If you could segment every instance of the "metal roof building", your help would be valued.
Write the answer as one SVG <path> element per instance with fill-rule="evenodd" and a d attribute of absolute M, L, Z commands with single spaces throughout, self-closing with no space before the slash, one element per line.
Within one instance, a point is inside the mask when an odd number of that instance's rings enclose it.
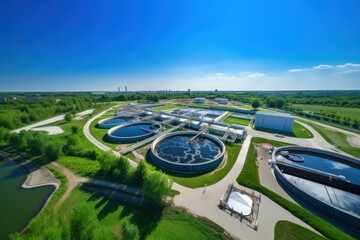
<path fill-rule="evenodd" d="M 257 112 L 255 115 L 255 120 L 254 127 L 257 129 L 266 129 L 284 132 L 293 132 L 294 117 L 289 114 L 278 113 L 264 112 Z"/>

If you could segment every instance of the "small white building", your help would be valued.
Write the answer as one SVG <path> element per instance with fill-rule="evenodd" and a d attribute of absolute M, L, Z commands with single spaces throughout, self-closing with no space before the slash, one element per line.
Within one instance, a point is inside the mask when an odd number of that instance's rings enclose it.
<path fill-rule="evenodd" d="M 257 129 L 266 129 L 285 132 L 292 132 L 293 130 L 294 121 L 294 117 L 289 114 L 278 113 L 266 112 L 257 112 L 255 115 L 255 120 L 254 127 Z"/>
<path fill-rule="evenodd" d="M 197 103 L 200 104 L 205 102 L 206 98 L 197 97 L 199 98 L 195 98 L 193 101 L 193 103 Z"/>
<path fill-rule="evenodd" d="M 215 102 L 218 102 L 220 104 L 228 104 L 229 100 L 225 98 L 215 98 Z"/>

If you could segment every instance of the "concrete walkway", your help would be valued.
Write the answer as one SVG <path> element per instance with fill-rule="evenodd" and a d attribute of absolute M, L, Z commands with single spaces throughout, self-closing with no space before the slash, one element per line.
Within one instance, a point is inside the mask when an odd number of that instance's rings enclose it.
<path fill-rule="evenodd" d="M 244 165 L 247 153 L 251 143 L 251 135 L 248 135 L 243 144 L 241 150 L 233 168 L 231 170 L 222 180 L 215 184 L 204 188 L 191 189 L 174 183 L 173 188 L 180 191 L 180 195 L 174 197 L 174 201 L 175 205 L 184 207 L 194 214 L 208 218 L 222 227 L 231 234 L 241 239 L 274 239 L 274 228 L 277 221 L 282 220 L 287 220 L 298 224 L 314 231 L 310 226 L 300 220 L 268 198 L 262 195 L 261 200 L 259 214 L 259 225 L 257 231 L 240 222 L 237 218 L 231 216 L 218 208 L 219 201 L 221 197 L 225 192 L 229 184 L 233 183 L 237 187 L 243 189 L 251 190 L 237 184 L 236 179 L 239 175 Z"/>
<path fill-rule="evenodd" d="M 120 157 L 120 153 L 116 151 L 105 145 L 99 141 L 94 137 L 92 135 L 90 132 L 90 129 L 89 129 L 92 122 L 96 119 L 100 117 L 107 112 L 113 109 L 113 107 L 112 107 L 103 111 L 92 118 L 86 122 L 85 126 L 84 124 L 83 132 L 86 138 L 93 144 L 100 149 L 104 151 L 110 151 L 116 156 Z M 131 166 L 136 167 L 138 164 L 136 162 L 129 159 L 128 159 Z"/>
<path fill-rule="evenodd" d="M 28 131 L 34 128 L 36 128 L 53 123 L 59 121 L 64 120 L 65 118 L 65 114 L 63 114 L 38 122 L 24 127 L 14 130 L 13 132 L 19 133 L 20 131 L 24 130 Z M 94 110 L 92 109 L 90 109 L 76 114 L 76 116 L 83 116 L 89 114 L 91 114 Z"/>

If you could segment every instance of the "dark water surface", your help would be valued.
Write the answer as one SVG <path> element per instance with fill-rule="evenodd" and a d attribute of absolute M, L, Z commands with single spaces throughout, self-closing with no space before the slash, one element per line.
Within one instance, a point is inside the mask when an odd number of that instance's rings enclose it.
<path fill-rule="evenodd" d="M 317 154 L 310 154 L 299 151 L 290 151 L 304 158 L 304 162 L 294 162 L 286 160 L 287 163 L 303 166 L 324 172 L 336 175 L 341 175 L 345 177 L 349 181 L 353 183 L 360 184 L 360 169 L 351 166 L 337 161 L 330 156 L 323 155 Z"/>
<path fill-rule="evenodd" d="M 167 138 L 160 142 L 157 146 L 155 150 L 159 156 L 173 162 L 184 163 L 200 163 L 210 161 L 214 159 L 217 155 L 221 153 L 221 149 L 219 145 L 215 142 L 209 139 L 205 138 L 196 138 L 196 140 L 191 143 L 188 143 L 194 135 L 190 135 L 188 136 L 176 136 Z"/>
<path fill-rule="evenodd" d="M 113 118 L 115 119 L 110 119 L 102 123 L 105 124 L 114 124 L 129 123 L 131 122 L 135 119 L 131 118 Z"/>
<path fill-rule="evenodd" d="M 135 124 L 137 125 L 132 125 L 124 127 L 121 128 L 113 132 L 112 133 L 111 135 L 119 137 L 134 137 L 148 134 L 153 131 L 157 130 L 160 127 L 156 126 L 158 125 L 152 126 L 152 124 Z"/>
<path fill-rule="evenodd" d="M 0 161 L 0 239 L 6 239 L 9 234 L 16 231 L 21 231 L 28 223 L 41 209 L 50 195 L 56 188 L 52 186 L 46 186 L 29 189 L 24 189 L 20 186 L 24 183 L 26 177 L 21 169 L 14 163 L 10 161 Z"/>

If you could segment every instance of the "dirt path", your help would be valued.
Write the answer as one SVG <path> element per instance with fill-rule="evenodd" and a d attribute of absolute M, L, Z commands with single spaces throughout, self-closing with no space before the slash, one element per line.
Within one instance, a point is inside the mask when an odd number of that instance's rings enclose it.
<path fill-rule="evenodd" d="M 88 181 L 88 179 L 77 176 L 77 175 L 68 169 L 61 165 L 55 162 L 52 162 L 51 165 L 52 165 L 62 172 L 66 177 L 67 179 L 67 189 L 63 195 L 56 204 L 55 207 L 55 211 L 57 211 L 63 203 L 70 195 L 70 194 L 75 187 L 80 183 L 82 183 Z"/>

